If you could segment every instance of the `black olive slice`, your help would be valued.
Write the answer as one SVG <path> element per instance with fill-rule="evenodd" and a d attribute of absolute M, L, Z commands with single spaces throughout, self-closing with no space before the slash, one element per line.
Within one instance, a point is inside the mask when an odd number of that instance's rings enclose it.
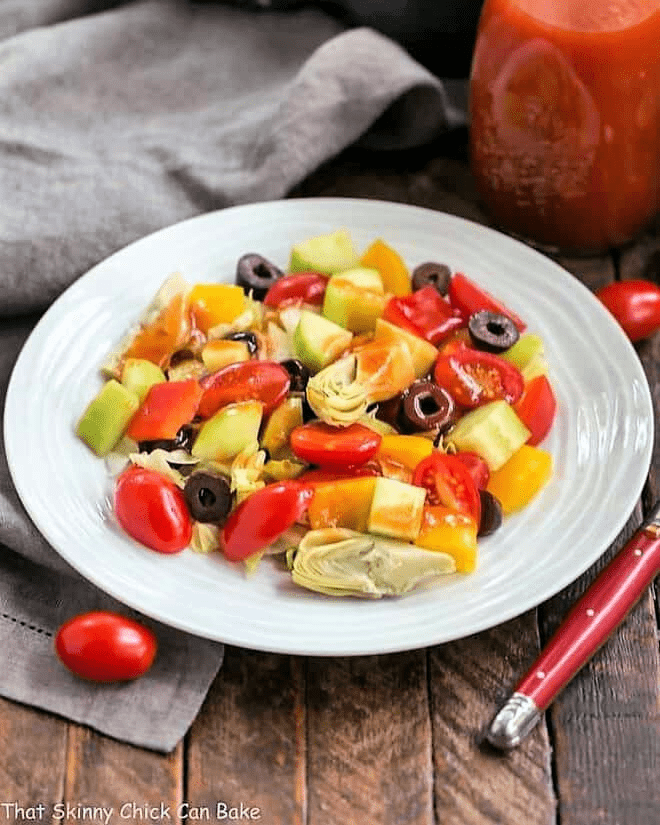
<path fill-rule="evenodd" d="M 302 362 L 297 359 L 288 359 L 280 363 L 285 368 L 289 374 L 291 380 L 290 387 L 290 392 L 305 392 L 310 375 L 309 371 Z"/>
<path fill-rule="evenodd" d="M 237 341 L 245 343 L 249 352 L 250 356 L 256 355 L 258 350 L 258 340 L 256 334 L 250 331 L 240 331 L 231 333 L 224 336 L 224 340 Z"/>
<path fill-rule="evenodd" d="M 181 427 L 174 439 L 143 440 L 138 443 L 138 448 L 140 452 L 150 453 L 156 449 L 162 449 L 167 451 L 171 451 L 180 449 L 187 450 L 191 449 L 194 438 L 194 429 L 191 425 L 187 424 Z"/>
<path fill-rule="evenodd" d="M 493 353 L 502 352 L 514 345 L 519 338 L 519 332 L 513 321 L 506 315 L 485 310 L 471 314 L 468 323 L 468 327 L 473 344 L 479 349 Z"/>
<path fill-rule="evenodd" d="M 428 286 L 432 286 L 442 295 L 446 295 L 451 278 L 451 269 L 445 264 L 431 262 L 427 262 L 417 266 L 412 273 L 412 287 L 414 292 Z"/>
<path fill-rule="evenodd" d="M 398 429 L 401 426 L 400 421 L 402 406 L 402 396 L 399 394 L 392 398 L 378 403 L 376 407 L 375 417 L 379 420 L 384 422 Z"/>
<path fill-rule="evenodd" d="M 284 273 L 264 257 L 255 253 L 247 253 L 238 260 L 236 275 L 236 283 L 243 288 L 246 293 L 251 290 L 254 298 L 258 300 L 262 300 L 270 288 Z"/>
<path fill-rule="evenodd" d="M 185 500 L 192 518 L 198 521 L 206 523 L 224 523 L 231 509 L 232 497 L 229 483 L 224 477 L 201 471 L 191 474 L 186 481 L 183 492 Z"/>
<path fill-rule="evenodd" d="M 481 514 L 479 527 L 477 536 L 482 537 L 490 535 L 496 531 L 501 526 L 503 519 L 503 513 L 501 503 L 496 497 L 486 490 L 480 490 L 481 508 Z"/>
<path fill-rule="evenodd" d="M 401 414 L 405 427 L 414 430 L 433 430 L 444 431 L 454 422 L 455 414 L 455 404 L 450 394 L 443 388 L 431 381 L 420 380 L 413 383 L 404 395 L 403 400 Z"/>

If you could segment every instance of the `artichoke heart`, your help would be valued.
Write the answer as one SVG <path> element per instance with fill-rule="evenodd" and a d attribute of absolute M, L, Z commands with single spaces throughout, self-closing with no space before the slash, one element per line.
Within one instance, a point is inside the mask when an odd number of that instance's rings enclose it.
<path fill-rule="evenodd" d="M 377 598 L 384 596 L 398 596 L 407 593 L 428 580 L 455 572 L 456 568 L 454 559 L 446 553 L 427 550 L 402 542 L 364 534 L 341 528 L 323 528 L 308 532 L 294 551 L 287 555 L 293 581 L 300 586 L 326 595 L 339 596 L 350 595 Z"/>
<path fill-rule="evenodd" d="M 352 354 L 344 357 L 321 370 L 309 380 L 306 391 L 308 403 L 316 415 L 326 423 L 336 426 L 349 426 L 357 421 L 366 411 L 368 403 L 366 388 L 356 380 L 357 358 Z"/>

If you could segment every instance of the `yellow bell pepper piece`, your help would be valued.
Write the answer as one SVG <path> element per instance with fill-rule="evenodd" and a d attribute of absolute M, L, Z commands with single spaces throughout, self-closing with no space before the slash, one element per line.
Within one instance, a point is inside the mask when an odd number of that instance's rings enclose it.
<path fill-rule="evenodd" d="M 382 459 L 393 462 L 413 471 L 421 461 L 432 453 L 434 448 L 431 440 L 421 436 L 396 434 L 383 436 L 378 452 L 375 457 L 376 460 Z"/>
<path fill-rule="evenodd" d="M 457 572 L 468 573 L 474 571 L 477 562 L 478 550 L 477 538 L 478 526 L 471 516 L 451 509 L 442 505 L 424 506 L 421 530 L 415 542 L 416 545 L 432 550 L 442 551 L 450 555 L 455 559 Z"/>
<path fill-rule="evenodd" d="M 314 494 L 308 508 L 308 516 L 312 529 L 335 527 L 345 528 L 361 532 L 367 532 L 367 526 L 376 479 L 373 475 L 314 484 Z"/>
<path fill-rule="evenodd" d="M 245 295 L 241 286 L 226 284 L 197 284 L 192 288 L 189 298 L 189 305 L 196 327 L 205 333 L 210 329 L 220 323 L 230 323 L 244 311 L 245 305 Z"/>
<path fill-rule="evenodd" d="M 382 279 L 385 292 L 398 296 L 408 295 L 412 292 L 411 279 L 408 269 L 401 256 L 381 239 L 376 239 L 363 254 L 360 260 L 360 265 L 378 270 Z"/>
<path fill-rule="evenodd" d="M 521 447 L 501 468 L 491 473 L 487 488 L 500 502 L 504 513 L 508 514 L 522 509 L 532 500 L 550 479 L 553 467 L 552 456 L 548 452 L 526 444 Z"/>

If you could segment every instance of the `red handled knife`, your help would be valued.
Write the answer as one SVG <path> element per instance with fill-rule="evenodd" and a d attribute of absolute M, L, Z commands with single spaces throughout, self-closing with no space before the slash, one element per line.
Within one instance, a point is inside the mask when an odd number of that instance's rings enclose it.
<path fill-rule="evenodd" d="M 518 745 L 533 729 L 556 696 L 622 622 L 631 609 L 644 593 L 660 570 L 660 502 L 625 546 L 603 570 L 567 615 L 538 658 L 516 686 L 513 693 L 491 722 L 487 735 L 488 741 L 497 748 L 510 749 Z"/>

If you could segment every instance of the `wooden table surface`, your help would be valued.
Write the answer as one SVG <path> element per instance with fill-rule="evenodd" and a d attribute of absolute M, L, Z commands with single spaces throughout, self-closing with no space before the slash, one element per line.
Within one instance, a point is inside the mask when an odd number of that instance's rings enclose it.
<path fill-rule="evenodd" d="M 649 589 L 620 629 L 564 691 L 529 738 L 513 752 L 502 755 L 483 743 L 484 726 L 578 595 L 636 527 L 659 493 L 660 447 L 658 443 L 645 491 L 621 536 L 593 569 L 556 597 L 520 617 L 472 637 L 430 648 L 390 655 L 349 658 L 293 657 L 228 648 L 223 666 L 188 736 L 167 756 L 119 743 L 46 713 L 0 699 L 0 804 L 0 819 L 11 823 L 35 819 L 29 806 L 45 805 L 47 822 L 104 821 L 100 808 L 113 808 L 112 823 L 133 822 L 253 821 L 266 825 L 654 825 L 660 823 L 660 670 L 657 599 Z M 432 208 L 487 223 L 474 190 L 466 159 L 465 134 L 458 132 L 424 151 L 374 157 L 353 149 L 318 171 L 293 192 L 297 196 L 344 195 L 398 201 Z M 660 225 L 631 248 L 599 258 L 559 261 L 592 289 L 608 281 L 660 274 Z M 637 346 L 656 402 L 660 403 L 660 335 Z"/>

